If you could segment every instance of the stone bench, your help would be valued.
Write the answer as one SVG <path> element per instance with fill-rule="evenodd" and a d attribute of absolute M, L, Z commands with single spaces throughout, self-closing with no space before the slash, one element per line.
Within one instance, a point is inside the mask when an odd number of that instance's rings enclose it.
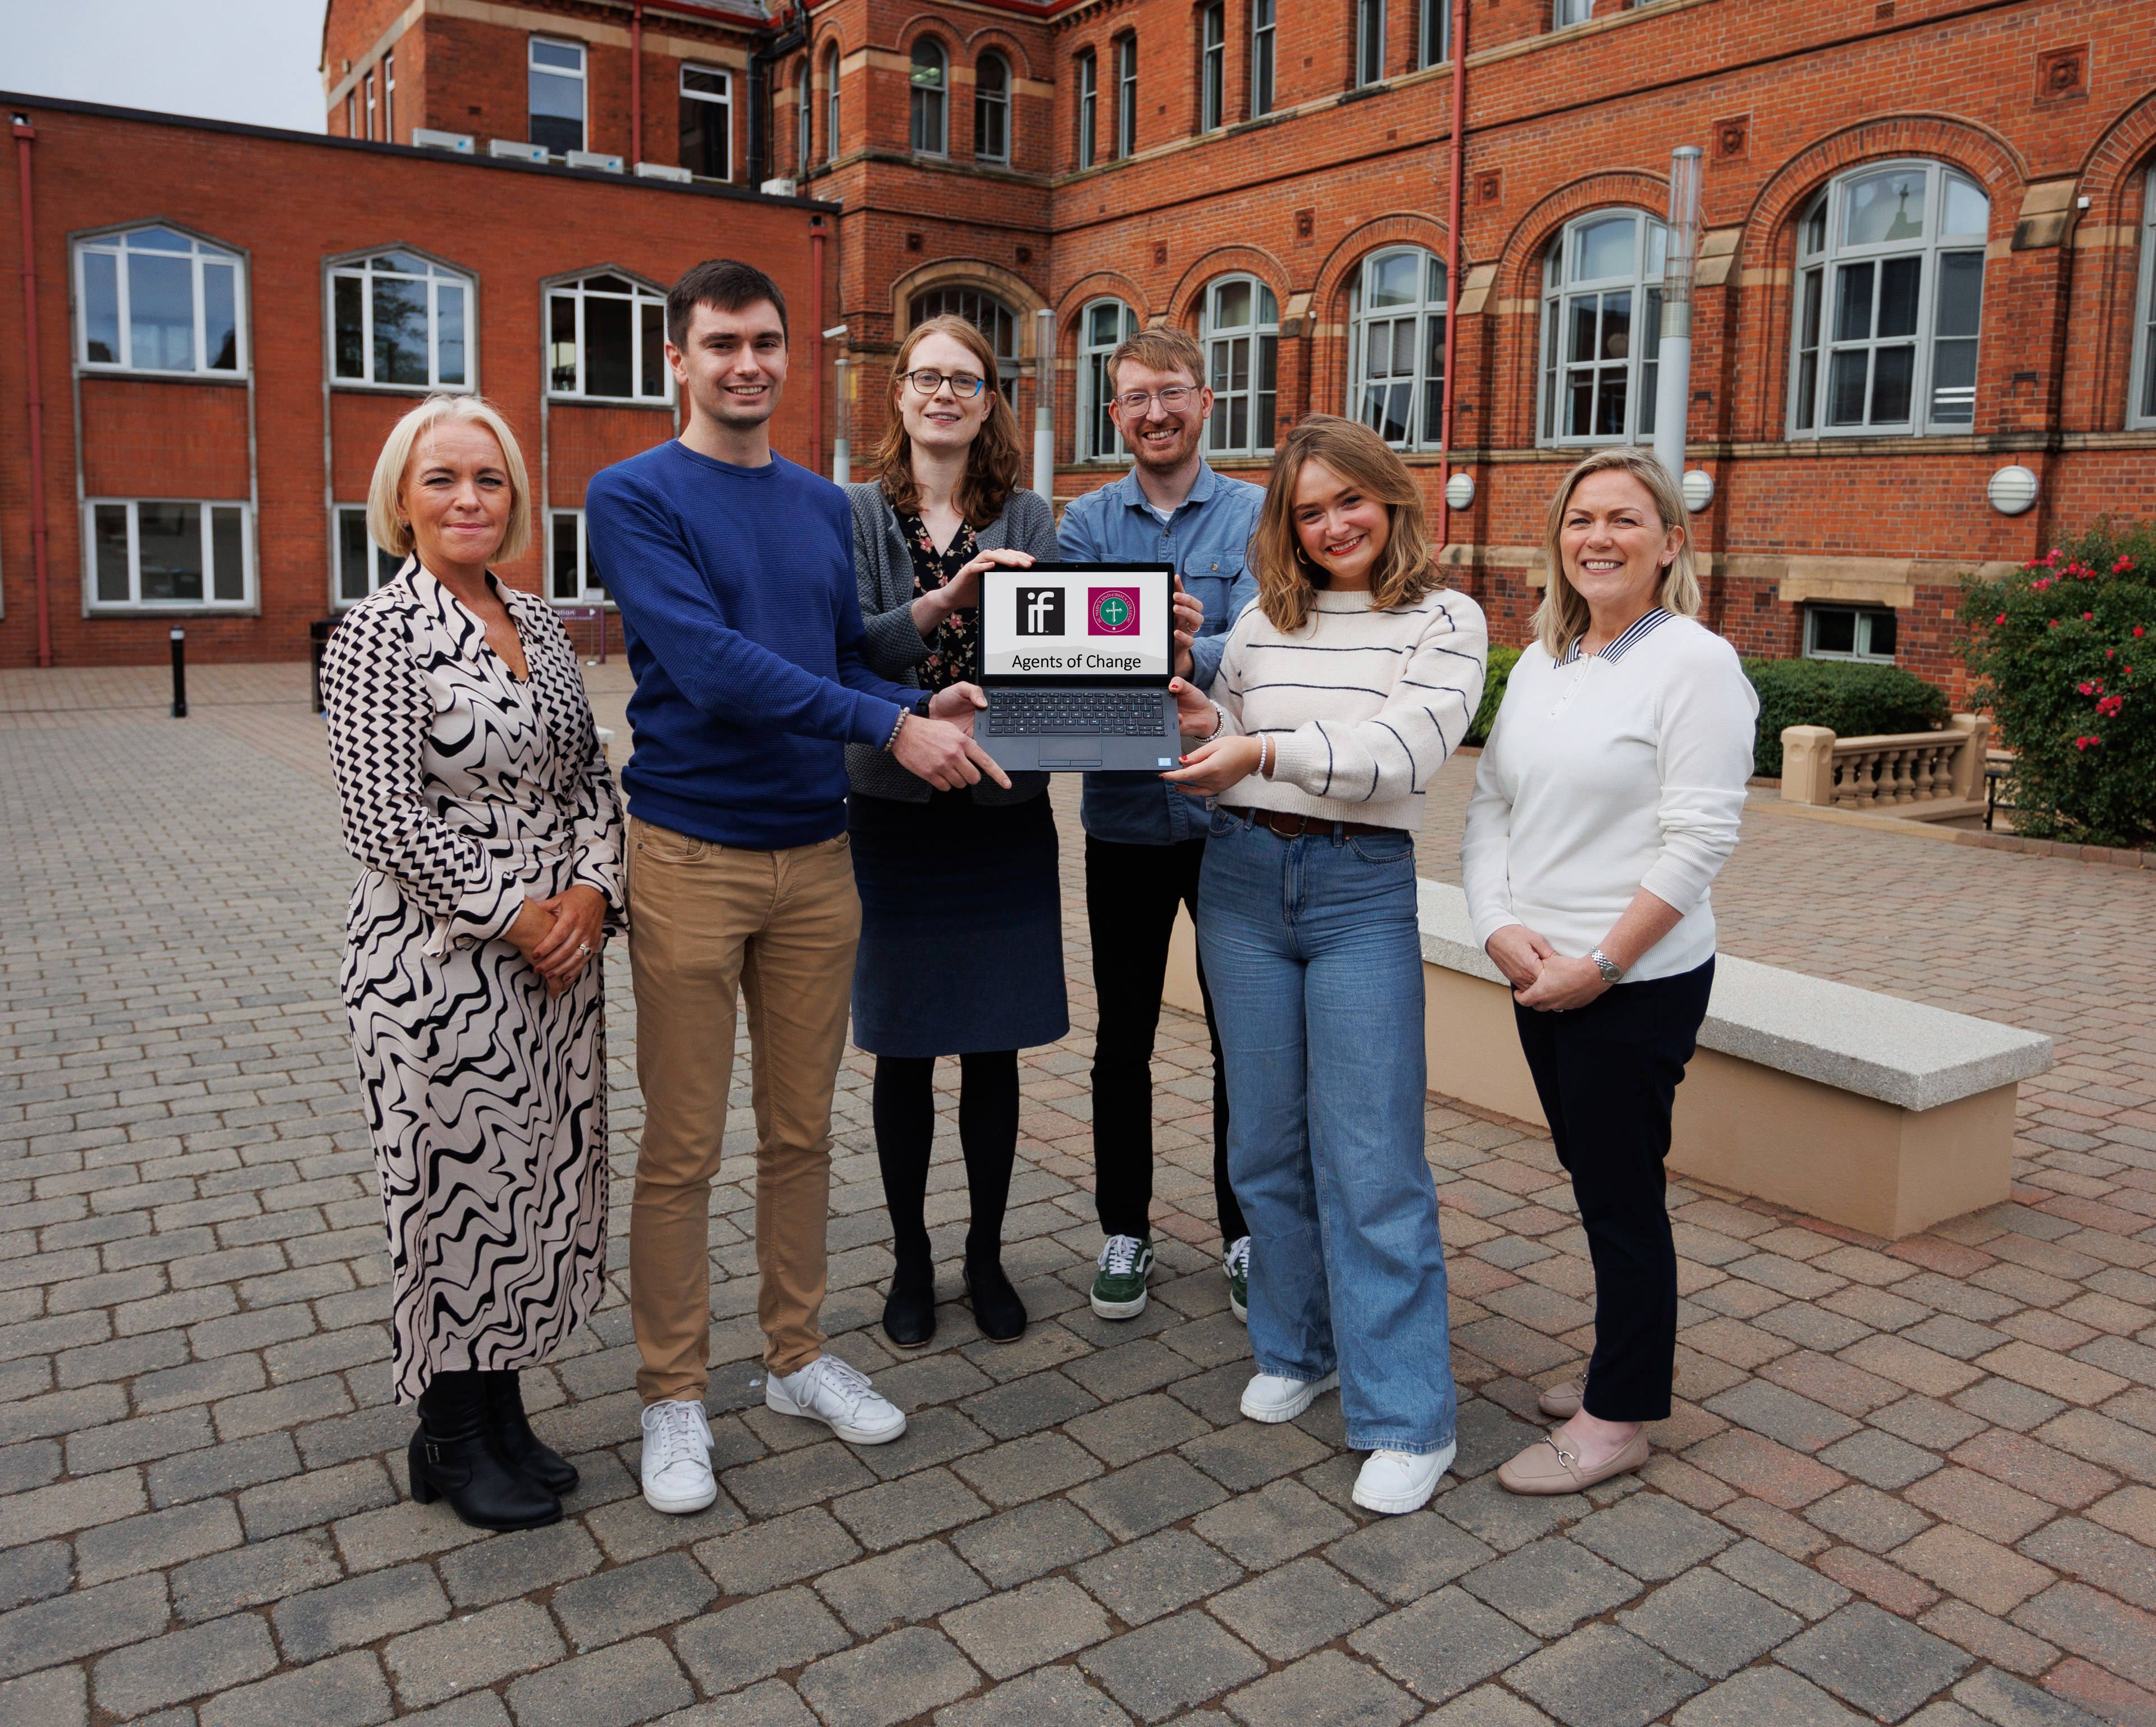
<path fill-rule="evenodd" d="M 2008 1199 L 2017 1084 L 2052 1065 L 2051 1039 L 2034 1033 L 1724 955 L 1720 956 L 1708 1014 L 1675 1107 L 1671 1171 L 1882 1238 L 1897 1238 Z M 1419 919 L 1425 982 L 1428 1084 L 1433 1092 L 1537 1125 L 1547 1125 L 1516 1034 L 1510 991 L 1474 939 L 1462 890 L 1425 879 L 1419 885 Z M 1191 925 L 1179 917 L 1164 997 L 1170 1005 L 1199 1012 Z"/>

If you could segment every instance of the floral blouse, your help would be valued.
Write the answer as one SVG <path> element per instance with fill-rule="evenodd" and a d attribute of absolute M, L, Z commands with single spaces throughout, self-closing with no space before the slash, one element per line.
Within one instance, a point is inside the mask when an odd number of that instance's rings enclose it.
<path fill-rule="evenodd" d="M 929 653 L 920 668 L 920 687 L 932 694 L 957 683 L 978 680 L 980 664 L 980 626 L 978 608 L 954 612 L 928 640 Z M 898 523 L 911 553 L 914 569 L 914 592 L 916 597 L 941 588 L 955 577 L 978 553 L 975 530 L 963 521 L 947 549 L 937 551 L 928 528 L 918 514 L 899 514 Z"/>

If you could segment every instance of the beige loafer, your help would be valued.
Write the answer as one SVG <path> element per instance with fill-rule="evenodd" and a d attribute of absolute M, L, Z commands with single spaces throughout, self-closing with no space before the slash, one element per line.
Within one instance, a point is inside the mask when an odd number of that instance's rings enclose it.
<path fill-rule="evenodd" d="M 1568 1421 L 1581 1409 L 1584 1397 L 1584 1377 L 1583 1373 L 1543 1390 L 1537 1397 L 1537 1407 L 1543 1416 L 1558 1421 Z"/>
<path fill-rule="evenodd" d="M 1512 1494 L 1533 1496 L 1551 1496 L 1578 1493 L 1602 1481 L 1640 1468 L 1650 1459 L 1650 1446 L 1644 1429 L 1609 1460 L 1594 1468 L 1582 1468 L 1577 1455 L 1554 1434 L 1536 1443 L 1499 1468 L 1499 1484 Z"/>

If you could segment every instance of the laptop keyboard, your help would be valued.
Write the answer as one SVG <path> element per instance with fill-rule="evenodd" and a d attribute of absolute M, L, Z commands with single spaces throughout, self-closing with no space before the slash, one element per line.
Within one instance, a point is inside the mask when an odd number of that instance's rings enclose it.
<path fill-rule="evenodd" d="M 988 716 L 990 735 L 1098 735 L 1113 737 L 1156 737 L 1163 735 L 1165 721 L 1163 695 L 1158 690 L 1065 690 L 1016 691 L 999 689 L 993 693 Z"/>

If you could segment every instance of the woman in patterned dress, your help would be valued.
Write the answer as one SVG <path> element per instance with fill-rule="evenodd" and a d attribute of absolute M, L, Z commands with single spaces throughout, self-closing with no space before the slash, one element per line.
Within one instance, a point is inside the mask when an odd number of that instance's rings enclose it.
<path fill-rule="evenodd" d="M 936 1328 L 934 1278 L 924 1202 L 936 1119 L 932 1076 L 937 1057 L 957 1055 L 961 1066 L 958 1126 L 971 1204 L 963 1287 L 983 1335 L 1010 1342 L 1025 1330 L 1027 1312 L 1000 1264 L 1001 1227 L 1014 1166 L 1019 1102 L 1018 1049 L 1058 1041 L 1069 1029 L 1062 963 L 1057 836 L 1043 773 L 1013 773 L 1009 790 L 990 783 L 937 792 L 878 750 L 850 747 L 849 832 L 863 915 L 852 999 L 854 1043 L 875 1055 L 873 1118 L 896 1262 L 882 1323 L 901 1348 L 927 1345 Z M 981 571 L 1055 556 L 1055 522 L 1047 500 L 1017 485 L 1022 457 L 1011 410 L 998 390 L 994 351 L 971 322 L 948 315 L 926 320 L 908 335 L 896 361 L 890 427 L 873 460 L 879 480 L 850 488 L 867 664 L 880 674 L 934 691 L 979 678 Z"/>
<path fill-rule="evenodd" d="M 497 412 L 477 397 L 436 396 L 413 409 L 393 430 L 377 464 L 368 504 L 372 537 L 406 560 L 400 573 L 347 614 L 331 638 L 322 671 L 327 721 L 347 847 L 364 867 L 351 898 L 341 980 L 379 1175 L 391 1247 L 394 1396 L 419 1407 L 408 1455 L 412 1493 L 422 1504 L 442 1495 L 466 1524 L 507 1530 L 556 1522 L 578 1472 L 539 1441 L 525 1417 L 517 1374 L 556 1350 L 602 1294 L 606 1234 L 605 1079 L 601 946 L 619 922 L 622 817 L 572 647 L 546 602 L 496 580 L 488 565 L 518 555 L 530 536 L 529 486 L 516 439 Z"/>

